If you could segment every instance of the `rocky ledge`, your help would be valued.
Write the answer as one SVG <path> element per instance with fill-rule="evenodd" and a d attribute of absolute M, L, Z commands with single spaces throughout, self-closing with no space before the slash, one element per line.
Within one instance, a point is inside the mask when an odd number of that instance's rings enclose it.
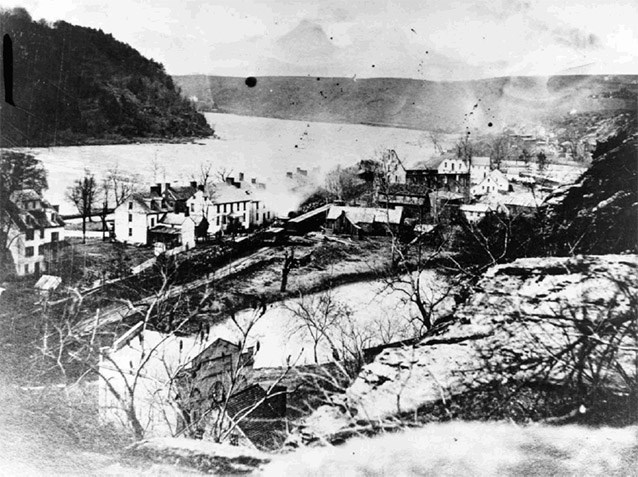
<path fill-rule="evenodd" d="M 303 423 L 298 434 L 305 443 L 324 438 L 334 441 L 334 437 L 367 422 L 379 422 L 467 392 L 487 383 L 517 381 L 602 388 L 617 393 L 629 393 L 636 380 L 636 312 L 638 304 L 638 261 L 636 255 L 603 255 L 562 258 L 527 258 L 490 268 L 478 283 L 473 294 L 458 308 L 449 322 L 437 324 L 424 340 L 413 346 L 386 350 L 365 367 L 344 395 L 335 397 L 335 405 L 321 407 Z"/>

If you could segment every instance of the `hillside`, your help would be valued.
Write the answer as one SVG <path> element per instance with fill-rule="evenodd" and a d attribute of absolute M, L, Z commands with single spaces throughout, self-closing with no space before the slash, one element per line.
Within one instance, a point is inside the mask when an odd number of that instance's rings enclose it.
<path fill-rule="evenodd" d="M 428 130 L 437 129 L 454 132 L 467 126 L 486 130 L 491 122 L 496 128 L 506 124 L 551 119 L 576 109 L 580 112 L 629 109 L 635 108 L 638 91 L 638 76 L 614 76 L 508 77 L 462 82 L 437 82 L 421 80 L 394 78 L 276 77 L 258 77 L 254 86 L 247 86 L 245 78 L 194 75 L 174 77 L 175 81 L 188 97 L 195 97 L 198 110 L 288 119 L 382 125 Z"/>
<path fill-rule="evenodd" d="M 0 105 L 0 146 L 38 146 L 125 142 L 143 139 L 173 139 L 208 136 L 214 133 L 202 115 L 196 112 L 191 103 L 181 95 L 162 65 L 144 57 L 134 49 L 99 30 L 76 26 L 61 21 L 51 25 L 43 21 L 35 22 L 24 9 L 15 9 L 11 11 L 0 11 L 0 22 L 3 34 L 9 34 L 13 43 L 14 73 L 14 106 L 3 101 Z"/>

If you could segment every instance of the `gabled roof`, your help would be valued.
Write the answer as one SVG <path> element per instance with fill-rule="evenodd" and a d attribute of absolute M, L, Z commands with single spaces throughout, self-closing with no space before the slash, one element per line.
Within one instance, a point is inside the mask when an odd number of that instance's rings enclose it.
<path fill-rule="evenodd" d="M 56 210 L 51 207 L 49 203 L 34 191 L 30 189 L 19 191 L 14 192 L 11 196 L 15 201 L 8 201 L 6 205 L 5 210 L 13 223 L 18 229 L 23 230 L 34 228 L 49 228 L 64 227 L 64 222 Z M 36 209 L 24 209 L 17 205 L 23 201 L 30 201 L 32 200 L 39 200 L 44 208 Z"/>
<path fill-rule="evenodd" d="M 175 225 L 179 226 L 183 224 L 190 217 L 186 217 L 184 214 L 178 213 L 168 212 L 161 218 L 160 224 L 169 225 Z"/>
<path fill-rule="evenodd" d="M 63 227 L 65 224 L 58 214 L 54 209 L 40 209 L 38 210 L 32 210 L 26 211 L 26 214 L 30 215 L 34 221 L 34 228 L 42 228 Z"/>
<path fill-rule="evenodd" d="M 250 201 L 252 198 L 249 191 L 245 189 L 241 189 L 224 183 L 217 183 L 214 188 L 215 191 L 211 200 L 215 204 L 219 204 L 235 202 Z"/>
<path fill-rule="evenodd" d="M 154 213 L 165 212 L 171 209 L 164 207 L 162 209 L 161 204 L 162 197 L 154 192 L 135 192 L 130 195 L 119 207 L 124 206 L 127 202 L 132 201 L 136 202 L 146 213 Z"/>
<path fill-rule="evenodd" d="M 393 209 L 378 208 L 362 207 L 338 206 L 332 205 L 329 210 L 327 216 L 327 220 L 334 220 L 344 214 L 351 223 L 355 224 L 389 223 L 390 224 L 400 224 L 403 214 L 403 207 L 396 207 Z"/>
<path fill-rule="evenodd" d="M 188 199 L 192 196 L 198 191 L 198 187 L 193 187 L 190 185 L 185 186 L 167 186 L 166 192 L 172 199 L 177 200 L 184 200 L 184 201 Z"/>
<path fill-rule="evenodd" d="M 441 163 L 449 157 L 445 156 L 436 156 L 430 158 L 426 160 L 419 161 L 408 167 L 406 167 L 406 171 L 417 170 L 437 170 Z"/>
<path fill-rule="evenodd" d="M 41 196 L 33 189 L 25 189 L 21 190 L 15 191 L 10 195 L 10 200 L 16 203 L 24 201 L 32 201 L 43 200 Z"/>

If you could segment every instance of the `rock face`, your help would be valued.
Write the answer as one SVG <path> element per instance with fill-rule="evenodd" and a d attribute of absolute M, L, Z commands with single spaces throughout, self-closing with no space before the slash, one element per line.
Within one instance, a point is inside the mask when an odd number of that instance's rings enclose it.
<path fill-rule="evenodd" d="M 348 411 L 341 421 L 322 408 L 307 421 L 302 433 L 311 436 L 325 436 L 330 433 L 324 420 L 318 418 L 322 412 L 334 422 L 333 435 L 358 420 L 377 420 L 412 411 L 463 393 L 484 384 L 511 380 L 604 387 L 626 393 L 636 374 L 636 306 L 638 294 L 637 255 L 607 255 L 566 258 L 527 258 L 491 268 L 478 283 L 474 294 L 455 313 L 454 319 L 413 347 L 386 350 L 364 368 L 347 392 L 339 407 Z"/>
<path fill-rule="evenodd" d="M 614 253 L 629 251 L 636 252 L 636 238 L 638 231 L 638 190 L 635 185 L 638 178 L 638 136 L 635 121 L 628 126 L 632 131 L 621 131 L 606 142 L 598 144 L 591 167 L 584 173 L 576 184 L 559 188 L 546 200 L 544 213 L 547 223 L 547 240 L 548 254 L 555 255 Z"/>

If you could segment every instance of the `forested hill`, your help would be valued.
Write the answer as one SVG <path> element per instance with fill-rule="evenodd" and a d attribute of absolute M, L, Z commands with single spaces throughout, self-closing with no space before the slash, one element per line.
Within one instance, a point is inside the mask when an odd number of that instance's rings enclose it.
<path fill-rule="evenodd" d="M 551 120 L 575 110 L 579 112 L 616 111 L 636 108 L 638 93 L 638 76 L 591 76 L 505 77 L 467 81 L 434 81 L 400 78 L 360 78 L 275 76 L 257 77 L 253 83 L 237 77 L 193 75 L 173 77 L 188 97 L 195 97 L 198 110 L 287 119 L 393 126 L 426 130 L 435 129 L 452 132 L 468 127 L 487 128 L 490 123 L 498 128 L 506 125 Z"/>
<path fill-rule="evenodd" d="M 190 102 L 182 96 L 161 64 L 145 58 L 132 47 L 99 30 L 72 25 L 61 21 L 51 25 L 43 21 L 34 22 L 24 8 L 0 12 L 0 32 L 9 34 L 13 43 L 14 69 L 14 106 L 0 101 L 0 146 L 39 146 L 127 142 L 133 140 L 161 140 L 208 136 L 213 133 L 202 114 L 197 113 Z"/>

